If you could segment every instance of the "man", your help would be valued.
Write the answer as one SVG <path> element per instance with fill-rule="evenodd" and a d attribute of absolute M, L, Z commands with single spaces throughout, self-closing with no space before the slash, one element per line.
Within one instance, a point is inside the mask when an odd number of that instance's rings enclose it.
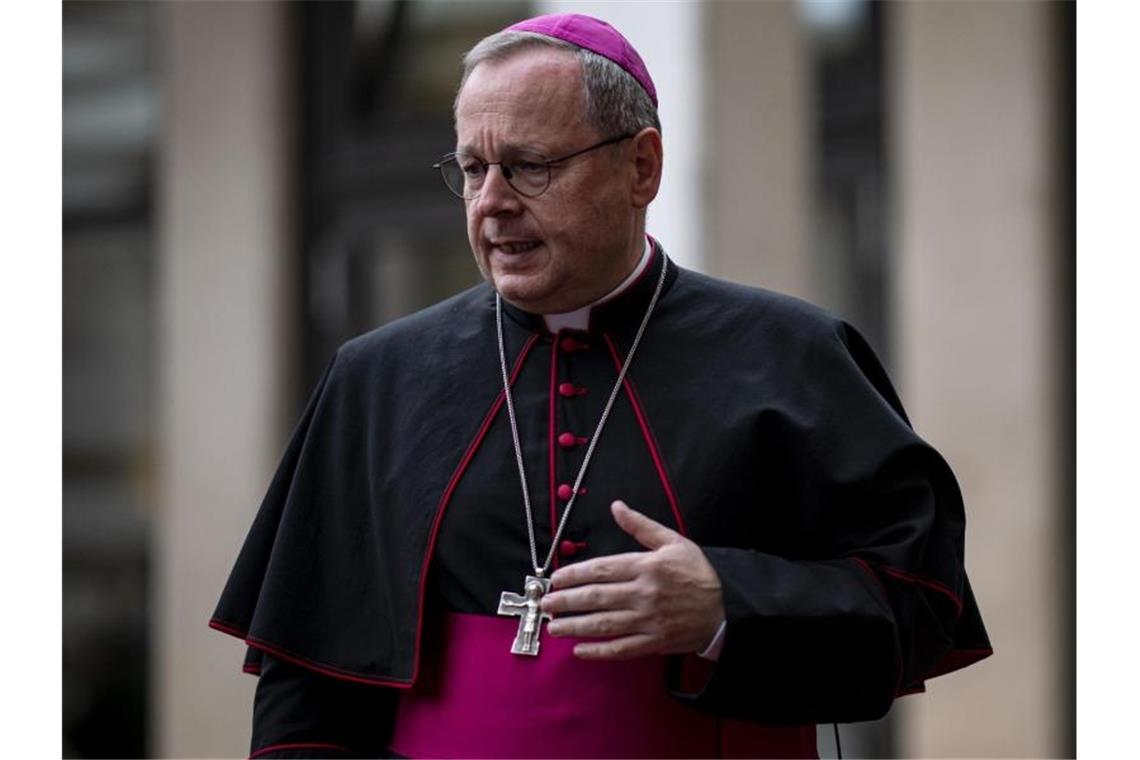
<path fill-rule="evenodd" d="M 259 673 L 252 741 L 253 756 L 815 756 L 814 723 L 875 719 L 925 679 L 974 662 L 991 651 L 962 566 L 964 519 L 957 483 L 941 457 L 913 433 L 885 374 L 855 329 L 802 301 L 681 271 L 645 232 L 645 213 L 661 182 L 662 151 L 654 85 L 638 54 L 617 31 L 594 18 L 572 15 L 529 19 L 483 41 L 468 54 L 455 112 L 457 151 L 437 164 L 448 187 L 465 202 L 470 244 L 485 284 L 349 342 L 339 350 L 314 393 L 244 546 L 211 624 L 248 642 L 247 671 Z"/>

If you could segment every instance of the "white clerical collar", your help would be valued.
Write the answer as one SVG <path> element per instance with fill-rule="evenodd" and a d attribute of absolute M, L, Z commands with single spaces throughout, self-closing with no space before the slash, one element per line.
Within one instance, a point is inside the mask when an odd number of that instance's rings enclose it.
<path fill-rule="evenodd" d="M 591 311 L 594 307 L 604 303 L 614 298 L 623 292 L 641 275 L 648 265 L 651 259 L 652 247 L 647 236 L 641 259 L 630 274 L 617 286 L 607 294 L 596 301 L 588 305 L 567 313 L 548 314 L 542 315 L 547 328 L 552 333 L 556 333 L 561 329 L 588 330 Z"/>

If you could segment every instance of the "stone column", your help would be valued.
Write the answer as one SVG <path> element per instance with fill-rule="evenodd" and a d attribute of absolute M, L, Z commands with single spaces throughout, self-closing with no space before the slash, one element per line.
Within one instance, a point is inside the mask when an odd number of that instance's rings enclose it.
<path fill-rule="evenodd" d="M 1059 103 L 1062 77 L 1056 46 L 1057 7 L 1047 2 L 985 3 L 929 2 L 892 4 L 893 145 L 897 205 L 895 303 L 901 392 L 916 428 L 946 455 L 962 486 L 968 515 L 967 565 L 997 655 L 968 670 L 931 681 L 927 695 L 904 699 L 902 756 L 1055 756 L 1065 753 L 1068 729 L 1064 619 L 1072 614 L 1067 589 L 1071 572 L 1060 529 L 1068 509 L 1064 436 L 1068 319 L 1059 273 L 1068 251 L 1059 221 L 1065 219 Z"/>
<path fill-rule="evenodd" d="M 706 32 L 705 116 L 706 172 L 702 178 L 706 199 L 706 223 L 699 238 L 705 253 L 705 268 L 710 274 L 739 282 L 759 285 L 805 298 L 819 300 L 819 287 L 812 273 L 809 227 L 811 208 L 811 112 L 810 65 L 795 2 L 717 2 L 704 5 Z"/>
<path fill-rule="evenodd" d="M 207 621 L 283 447 L 282 410 L 286 390 L 287 342 L 285 313 L 291 260 L 287 236 L 287 143 L 292 115 L 286 103 L 291 81 L 286 56 L 285 6 L 277 3 L 171 3 L 164 7 L 166 119 L 159 160 L 159 327 L 161 447 L 161 503 L 155 533 L 153 580 L 152 745 L 157 755 L 186 757 L 243 756 L 247 754 L 254 678 L 240 672 L 244 648 L 239 641 L 207 629 Z"/>

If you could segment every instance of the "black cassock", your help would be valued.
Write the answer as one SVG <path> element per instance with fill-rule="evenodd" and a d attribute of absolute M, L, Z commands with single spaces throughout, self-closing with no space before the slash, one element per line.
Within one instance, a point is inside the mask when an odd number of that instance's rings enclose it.
<path fill-rule="evenodd" d="M 883 716 L 896 696 L 921 689 L 924 680 L 982 659 L 992 652 L 963 567 L 964 513 L 959 487 L 943 458 L 913 432 L 889 380 L 865 341 L 850 325 L 798 299 L 716 280 L 670 264 L 663 292 L 595 453 L 560 547 L 558 563 L 641 549 L 613 523 L 608 504 L 617 498 L 700 544 L 722 581 L 727 621 L 724 648 L 703 690 L 684 693 L 670 672 L 674 697 L 721 716 L 775 725 L 865 720 Z M 519 591 L 531 566 L 519 482 L 501 384 L 492 289 L 484 283 L 441 303 L 352 340 L 340 348 L 311 397 L 228 580 L 211 625 L 248 642 L 247 671 L 261 674 L 252 745 L 336 743 L 364 754 L 382 754 L 397 689 L 415 681 L 425 632 L 438 609 L 494 616 L 501 591 Z M 589 331 L 546 332 L 542 319 L 503 304 L 507 351 L 542 560 L 597 421 L 656 283 L 665 256 L 658 247 L 644 275 L 618 298 L 594 309 Z"/>

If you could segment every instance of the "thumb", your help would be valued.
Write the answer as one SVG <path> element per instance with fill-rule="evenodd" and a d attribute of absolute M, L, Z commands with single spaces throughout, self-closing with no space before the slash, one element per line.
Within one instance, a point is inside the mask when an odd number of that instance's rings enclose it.
<path fill-rule="evenodd" d="M 673 542 L 681 535 L 631 508 L 622 501 L 618 500 L 612 503 L 611 510 L 615 520 L 620 528 L 635 539 L 643 546 L 652 550 Z"/>

